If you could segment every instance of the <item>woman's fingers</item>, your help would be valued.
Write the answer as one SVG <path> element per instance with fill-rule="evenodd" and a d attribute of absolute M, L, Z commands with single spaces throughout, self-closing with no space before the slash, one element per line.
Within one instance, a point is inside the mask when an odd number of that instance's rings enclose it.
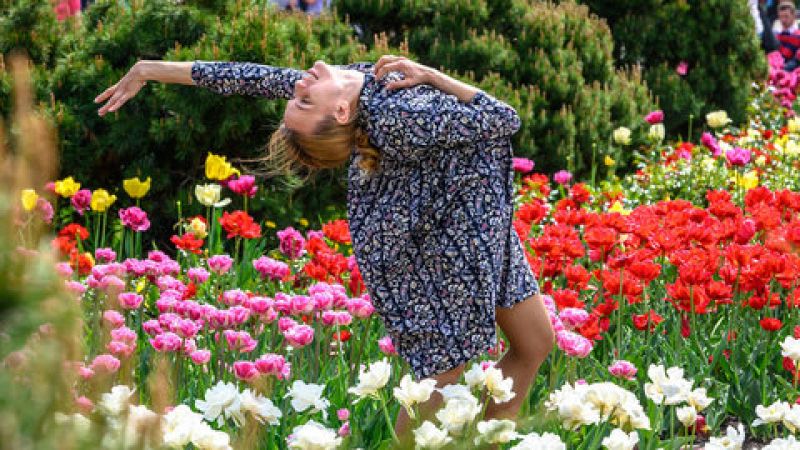
<path fill-rule="evenodd" d="M 395 71 L 405 72 L 404 68 L 406 67 L 405 61 L 396 61 L 394 62 L 386 63 L 376 72 L 375 76 L 379 79 L 381 78 L 390 72 Z"/>
<path fill-rule="evenodd" d="M 378 74 L 381 69 L 385 64 L 394 62 L 405 58 L 400 56 L 390 55 L 383 55 L 378 61 L 375 65 L 373 69 L 376 75 Z"/>
<path fill-rule="evenodd" d="M 116 83 L 107 89 L 97 96 L 94 100 L 95 103 L 99 103 L 111 97 L 115 91 L 119 83 Z"/>
<path fill-rule="evenodd" d="M 388 83 L 386 87 L 388 90 L 392 90 L 397 89 L 410 87 L 421 83 L 420 79 L 408 77 L 401 80 L 395 81 Z"/>

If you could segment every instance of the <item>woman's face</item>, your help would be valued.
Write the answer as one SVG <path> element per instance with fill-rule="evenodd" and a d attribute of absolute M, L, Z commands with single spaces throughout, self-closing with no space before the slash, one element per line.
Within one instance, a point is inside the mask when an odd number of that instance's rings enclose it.
<path fill-rule="evenodd" d="M 288 102 L 284 115 L 284 123 L 286 127 L 293 131 L 303 134 L 311 134 L 322 119 L 333 114 L 342 103 L 347 101 L 343 97 L 343 80 L 339 70 L 321 61 L 317 61 L 306 73 L 303 78 L 295 83 L 295 97 Z"/>

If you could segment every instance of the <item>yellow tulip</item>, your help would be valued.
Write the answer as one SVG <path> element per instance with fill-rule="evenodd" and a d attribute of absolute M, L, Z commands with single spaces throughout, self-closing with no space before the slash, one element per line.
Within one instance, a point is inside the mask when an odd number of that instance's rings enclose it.
<path fill-rule="evenodd" d="M 706 119 L 709 126 L 713 128 L 720 128 L 725 126 L 729 124 L 731 120 L 728 116 L 726 111 L 719 111 L 711 112 L 706 115 Z"/>
<path fill-rule="evenodd" d="M 103 212 L 107 210 L 116 200 L 116 196 L 110 194 L 104 189 L 96 189 L 92 194 L 90 205 L 93 210 L 99 212 Z"/>
<path fill-rule="evenodd" d="M 229 178 L 233 175 L 239 176 L 240 174 L 239 170 L 233 168 L 224 156 L 215 155 L 209 152 L 206 160 L 205 167 L 206 177 L 213 180 L 225 180 Z"/>
<path fill-rule="evenodd" d="M 751 170 L 742 176 L 739 181 L 740 185 L 746 189 L 753 189 L 759 185 L 759 180 L 758 176 L 756 172 Z"/>
<path fill-rule="evenodd" d="M 620 127 L 615 129 L 613 133 L 613 141 L 619 145 L 629 145 L 631 142 L 631 135 L 632 133 L 630 129 L 625 127 Z"/>
<path fill-rule="evenodd" d="M 65 198 L 70 198 L 75 195 L 78 190 L 80 190 L 81 184 L 77 182 L 71 176 L 61 180 L 55 181 L 55 192 L 59 195 Z"/>
<path fill-rule="evenodd" d="M 189 226 L 189 231 L 194 234 L 196 238 L 201 239 L 205 238 L 207 235 L 207 230 L 206 225 L 203 221 L 198 218 L 195 218 L 190 221 Z"/>
<path fill-rule="evenodd" d="M 144 289 L 146 286 L 146 279 L 144 278 L 142 278 L 137 282 L 136 287 L 136 293 L 141 293 Z"/>
<path fill-rule="evenodd" d="M 132 177 L 134 178 L 127 179 L 123 181 L 123 187 L 126 192 L 130 197 L 134 199 L 138 199 L 144 197 L 150 189 L 151 183 L 151 178 L 147 176 L 147 179 L 143 181 L 138 179 L 138 177 Z"/>
<path fill-rule="evenodd" d="M 31 189 L 25 189 L 21 191 L 21 199 L 22 205 L 25 211 L 32 211 L 36 206 L 39 197 L 35 190 Z"/>
<path fill-rule="evenodd" d="M 759 166 L 764 166 L 766 163 L 766 157 L 763 155 L 762 155 L 755 159 L 755 164 Z"/>
<path fill-rule="evenodd" d="M 271 221 L 267 220 L 269 221 L 265 221 L 265 226 L 269 228 L 276 228 L 276 226 L 277 226 L 275 222 Z"/>
<path fill-rule="evenodd" d="M 303 227 L 307 227 L 309 226 L 309 222 L 308 220 L 304 218 L 300 218 L 298 221 L 298 224 Z"/>
<path fill-rule="evenodd" d="M 623 207 L 621 202 L 617 200 L 612 205 L 609 209 L 609 212 L 614 212 L 618 213 L 622 215 L 628 215 L 632 212 L 631 211 L 626 209 Z"/>
<path fill-rule="evenodd" d="M 792 133 L 800 133 L 800 118 L 794 117 L 790 119 L 789 119 L 787 123 L 787 127 L 789 132 Z"/>
<path fill-rule="evenodd" d="M 604 160 L 604 164 L 607 166 L 612 166 L 615 164 L 615 160 L 609 156 L 607 155 L 606 155 Z"/>

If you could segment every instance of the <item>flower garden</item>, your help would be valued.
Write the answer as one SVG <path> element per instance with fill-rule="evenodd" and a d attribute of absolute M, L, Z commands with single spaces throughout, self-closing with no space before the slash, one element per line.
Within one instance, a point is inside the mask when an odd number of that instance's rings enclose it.
<path fill-rule="evenodd" d="M 488 399 L 503 403 L 512 397 L 511 381 L 492 365 L 504 352 L 504 342 L 467 369 L 462 383 L 439 389 L 446 402 L 432 417 L 420 417 L 419 408 L 436 389 L 432 380 L 413 380 L 382 328 L 352 255 L 346 219 L 330 221 L 317 230 L 302 222 L 279 231 L 268 219 L 250 216 L 248 206 L 262 186 L 222 156 L 209 152 L 205 164 L 206 182 L 192 188 L 196 203 L 180 206 L 170 246 L 160 248 L 148 237 L 149 178 L 120 180 L 120 185 L 89 189 L 71 177 L 18 190 L 10 207 L 14 217 L 13 258 L 43 262 L 32 276 L 51 272 L 61 287 L 56 315 L 73 319 L 42 323 L 20 348 L 6 356 L 3 372 L 25 390 L 36 388 L 31 372 L 41 371 L 46 358 L 64 388 L 46 426 L 75 449 L 99 443 L 105 448 L 291 448 L 296 449 L 391 448 L 397 440 L 392 427 L 397 411 L 404 407 L 412 418 L 414 448 L 594 449 L 737 448 L 754 441 L 770 449 L 800 448 L 795 436 L 800 428 L 800 322 L 800 252 L 800 120 L 787 116 L 768 90 L 756 92 L 749 124 L 737 128 L 721 110 L 706 116 L 707 130 L 693 141 L 665 140 L 661 111 L 646 115 L 637 129 L 618 128 L 610 138 L 612 151 L 636 153 L 641 165 L 634 175 L 580 183 L 564 170 L 550 177 L 536 172 L 533 160 L 515 159 L 518 192 L 515 228 L 523 241 L 531 267 L 538 276 L 557 337 L 556 347 L 542 368 L 517 421 L 484 418 Z M 43 358 L 52 340 L 70 342 L 71 351 Z M 631 134 L 645 135 L 651 145 L 630 149 Z M 37 231 L 46 226 L 45 246 L 38 246 Z M 613 152 L 603 163 L 614 166 Z"/>

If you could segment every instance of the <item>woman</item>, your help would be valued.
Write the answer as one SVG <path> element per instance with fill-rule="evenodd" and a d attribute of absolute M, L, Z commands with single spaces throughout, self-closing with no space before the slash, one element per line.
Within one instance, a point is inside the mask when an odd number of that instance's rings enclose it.
<path fill-rule="evenodd" d="M 354 254 L 371 298 L 401 356 L 408 362 L 418 378 L 431 377 L 441 386 L 457 382 L 466 362 L 481 355 L 496 344 L 496 321 L 509 341 L 510 348 L 496 366 L 513 379 L 514 398 L 506 403 L 489 405 L 488 417 L 515 417 L 539 367 L 553 346 L 553 331 L 517 235 L 512 227 L 513 183 L 511 136 L 519 129 L 519 117 L 511 107 L 476 88 L 406 58 L 386 55 L 374 65 L 362 63 L 336 68 L 318 60 L 308 72 L 249 63 L 140 61 L 119 82 L 94 99 L 98 102 L 107 101 L 98 114 L 116 111 L 149 80 L 202 86 L 222 94 L 239 94 L 288 99 L 283 122 L 270 140 L 270 155 L 284 167 L 315 169 L 336 167 L 349 162 L 348 214 Z M 407 429 L 408 418 L 402 409 L 397 424 L 398 435 Z M 424 410 L 434 411 L 442 399 L 436 396 Z"/>

